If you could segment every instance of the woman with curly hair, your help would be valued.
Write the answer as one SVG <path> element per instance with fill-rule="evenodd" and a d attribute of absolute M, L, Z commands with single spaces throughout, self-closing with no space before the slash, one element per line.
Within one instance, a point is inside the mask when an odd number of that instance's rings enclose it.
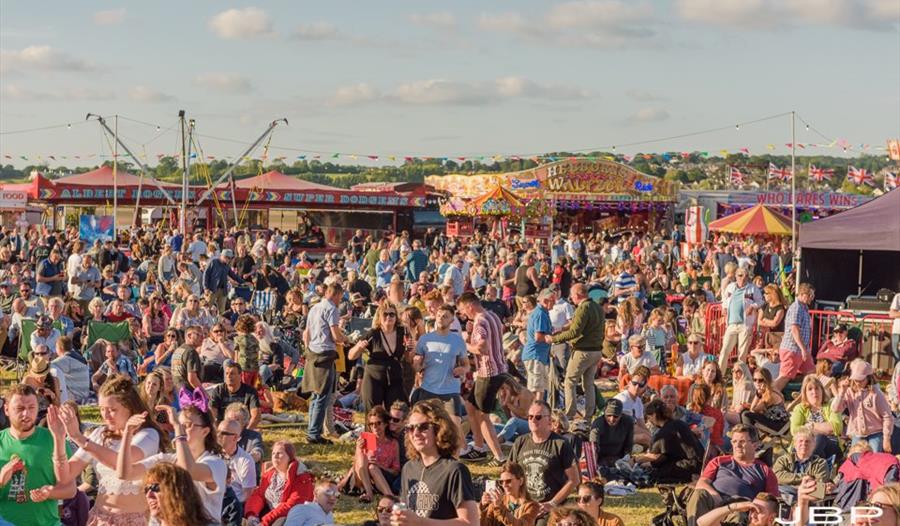
<path fill-rule="evenodd" d="M 90 512 L 88 522 L 90 526 L 120 525 L 125 526 L 146 524 L 147 505 L 138 482 L 120 479 L 116 472 L 116 461 L 119 450 L 127 450 L 131 458 L 136 462 L 156 454 L 167 447 L 167 435 L 162 432 L 156 422 L 146 419 L 128 433 L 126 428 L 130 418 L 135 415 L 146 415 L 148 410 L 131 379 L 123 375 L 113 376 L 104 383 L 98 394 L 98 403 L 103 422 L 86 437 L 81 432 L 77 412 L 70 406 L 48 412 L 48 426 L 56 438 L 66 434 L 80 448 L 67 462 L 56 464 L 61 481 L 73 480 L 91 463 L 98 479 L 96 501 Z M 65 451 L 55 451 L 55 458 L 65 458 Z"/>
<path fill-rule="evenodd" d="M 416 404 L 411 410 L 406 427 L 406 438 L 409 460 L 403 467 L 401 475 L 401 500 L 406 503 L 407 509 L 393 512 L 393 522 L 409 523 L 417 516 L 423 519 L 446 520 L 457 519 L 456 523 L 474 525 L 479 521 L 479 515 L 470 473 L 466 466 L 454 458 L 459 442 L 457 427 L 442 406 L 431 401 L 424 401 Z M 424 493 L 416 491 L 416 487 L 425 487 L 429 490 Z"/>
<path fill-rule="evenodd" d="M 161 463 L 151 467 L 144 478 L 143 491 L 153 523 L 162 526 L 207 526 L 219 523 L 206 513 L 191 477 L 187 471 L 171 463 Z"/>

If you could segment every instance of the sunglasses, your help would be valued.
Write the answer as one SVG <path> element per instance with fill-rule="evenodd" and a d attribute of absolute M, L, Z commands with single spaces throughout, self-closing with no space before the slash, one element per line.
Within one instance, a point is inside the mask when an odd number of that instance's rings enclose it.
<path fill-rule="evenodd" d="M 387 312 L 383 314 L 383 317 L 395 317 L 398 315 L 394 312 Z"/>
<path fill-rule="evenodd" d="M 691 345 L 700 344 L 701 342 L 696 340 L 692 341 L 689 340 L 687 343 Z"/>
<path fill-rule="evenodd" d="M 406 431 L 410 433 L 416 433 L 414 432 L 424 433 L 432 428 L 433 424 L 429 422 L 423 422 L 418 424 L 407 424 L 405 427 Z"/>
<path fill-rule="evenodd" d="M 580 496 L 576 498 L 576 503 L 586 504 L 590 503 L 593 499 L 593 495 L 587 495 L 583 496 Z"/>
<path fill-rule="evenodd" d="M 391 416 L 390 419 L 391 423 L 399 423 L 403 421 L 403 419 L 402 418 L 398 418 Z"/>
<path fill-rule="evenodd" d="M 630 383 L 635 386 L 641 388 L 645 387 L 647 385 L 646 382 L 642 382 L 632 381 Z"/>
<path fill-rule="evenodd" d="M 220 329 L 215 329 L 210 332 L 212 333 L 220 333 L 224 332 Z"/>
<path fill-rule="evenodd" d="M 499 483 L 504 486 L 511 484 L 517 479 L 511 478 L 501 478 L 500 480 L 499 478 Z"/>
<path fill-rule="evenodd" d="M 220 436 L 231 437 L 238 436 L 238 434 L 233 432 L 227 431 L 221 431 L 217 433 Z"/>
<path fill-rule="evenodd" d="M 761 378 L 753 378 L 753 382 L 756 383 L 765 383 L 765 379 Z"/>
<path fill-rule="evenodd" d="M 377 507 L 376 508 L 376 512 L 379 514 L 385 513 L 389 513 L 392 511 L 392 507 L 385 507 L 379 506 Z"/>
<path fill-rule="evenodd" d="M 384 425 L 384 421 L 379 420 L 377 421 L 372 421 L 368 422 L 368 425 L 371 427 L 379 426 L 380 425 Z"/>
<path fill-rule="evenodd" d="M 335 498 L 339 497 L 339 491 L 335 489 L 328 489 L 323 492 L 323 494 L 327 497 Z"/>
<path fill-rule="evenodd" d="M 544 415 L 540 414 L 536 415 L 528 415 L 527 417 L 529 421 L 541 421 L 544 417 Z"/>
<path fill-rule="evenodd" d="M 160 487 L 159 483 L 151 483 L 144 486 L 143 490 L 145 494 L 150 493 L 159 493 L 160 491 Z"/>

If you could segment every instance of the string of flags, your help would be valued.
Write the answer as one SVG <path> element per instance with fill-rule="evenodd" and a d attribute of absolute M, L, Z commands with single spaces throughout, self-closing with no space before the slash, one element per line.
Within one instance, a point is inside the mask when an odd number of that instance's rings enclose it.
<path fill-rule="evenodd" d="M 870 170 L 849 165 L 847 171 L 847 179 L 857 186 L 865 185 L 874 188 L 876 187 L 875 176 Z M 832 181 L 836 171 L 832 168 L 820 168 L 810 163 L 807 169 L 809 178 L 817 182 Z M 770 161 L 766 170 L 766 178 L 784 181 L 790 181 L 792 177 L 792 170 L 787 167 L 781 168 Z M 746 175 L 738 166 L 730 165 L 728 173 L 729 181 L 735 185 L 744 185 Z M 883 187 L 886 192 L 898 187 L 898 174 L 888 171 L 884 176 Z"/>
<path fill-rule="evenodd" d="M 442 163 L 452 161 L 457 163 L 471 161 L 491 164 L 496 162 L 529 160 L 537 163 L 563 160 L 571 158 L 547 154 L 537 155 L 514 155 L 504 154 L 469 156 L 436 156 L 367 154 L 336 152 L 306 152 L 291 148 L 295 152 L 300 152 L 300 155 L 285 155 L 271 156 L 266 153 L 258 156 L 244 156 L 241 161 L 329 161 L 333 160 L 399 162 L 432 161 Z M 724 158 L 735 154 L 754 155 L 754 151 L 747 147 L 741 147 L 736 150 L 722 149 L 717 152 L 699 151 L 662 152 L 655 154 L 645 154 L 629 155 L 625 154 L 577 155 L 578 159 L 603 159 L 630 163 L 636 160 L 650 160 L 660 156 L 666 163 L 676 163 L 689 160 L 693 157 L 709 158 L 717 155 Z M 51 154 L 23 155 L 3 154 L 5 160 L 46 161 L 105 159 L 115 159 L 115 154 L 101 154 L 94 153 L 82 155 L 63 155 Z M 844 152 L 852 151 L 867 152 L 887 151 L 887 146 L 875 146 L 868 144 L 853 145 L 843 139 L 838 139 L 828 143 L 797 143 L 796 148 L 804 150 L 815 148 L 833 149 L 838 147 Z M 219 160 L 234 161 L 234 156 L 199 155 L 195 152 L 189 155 L 191 159 L 198 162 Z M 158 153 L 154 155 L 144 153 L 137 156 L 145 161 L 153 157 L 159 160 L 165 157 L 181 159 L 181 153 Z M 765 154 L 776 150 L 776 144 L 765 144 L 765 151 L 756 150 L 756 154 Z M 793 146 L 791 142 L 783 145 L 789 149 Z M 270 150 L 288 150 L 274 146 Z M 119 154 L 120 158 L 125 158 L 125 154 Z"/>

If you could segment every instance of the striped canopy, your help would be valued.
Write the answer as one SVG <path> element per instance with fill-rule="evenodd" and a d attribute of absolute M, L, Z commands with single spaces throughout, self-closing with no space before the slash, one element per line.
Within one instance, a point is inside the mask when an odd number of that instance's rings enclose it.
<path fill-rule="evenodd" d="M 709 224 L 710 230 L 749 235 L 776 235 L 787 236 L 791 235 L 791 219 L 761 204 L 716 220 Z"/>

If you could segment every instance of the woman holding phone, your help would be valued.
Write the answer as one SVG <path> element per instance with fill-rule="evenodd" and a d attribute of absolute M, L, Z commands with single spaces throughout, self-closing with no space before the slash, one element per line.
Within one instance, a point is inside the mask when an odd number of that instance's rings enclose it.
<path fill-rule="evenodd" d="M 376 406 L 368 411 L 366 420 L 369 431 L 363 432 L 357 442 L 354 461 L 354 465 L 341 482 L 340 489 L 358 488 L 364 491 L 359 500 L 365 503 L 373 502 L 373 485 L 382 495 L 393 496 L 391 488 L 394 481 L 400 474 L 399 443 L 387 433 L 390 414 L 381 406 Z"/>
<path fill-rule="evenodd" d="M 395 401 L 408 399 L 408 393 L 404 393 L 402 367 L 401 363 L 406 349 L 404 342 L 406 330 L 398 321 L 398 310 L 391 302 L 384 302 L 376 311 L 371 331 L 348 351 L 348 360 L 353 361 L 360 357 L 364 351 L 368 352 L 368 360 L 365 366 L 361 391 L 361 397 L 367 412 L 376 407 L 389 408 Z"/>
<path fill-rule="evenodd" d="M 481 499 L 481 526 L 533 526 L 540 510 L 539 504 L 530 498 L 527 492 L 525 471 L 519 464 L 509 461 L 502 466 L 497 486 L 487 487 Z"/>

